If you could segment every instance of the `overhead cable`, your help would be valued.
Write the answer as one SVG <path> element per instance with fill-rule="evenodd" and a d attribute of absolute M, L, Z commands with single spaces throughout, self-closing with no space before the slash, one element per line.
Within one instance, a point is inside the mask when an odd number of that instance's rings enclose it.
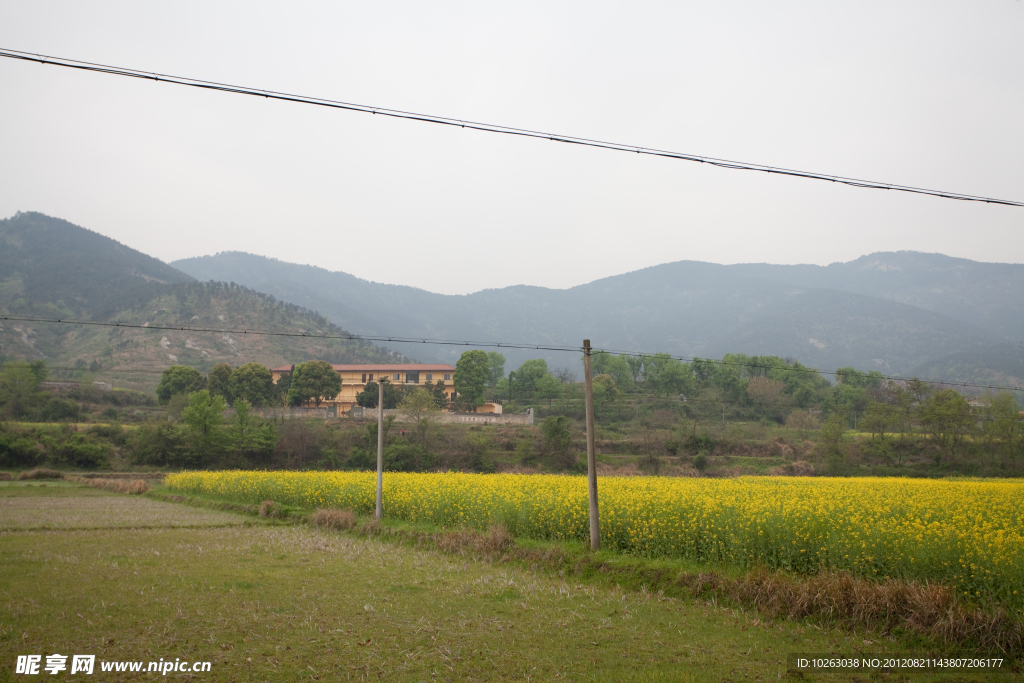
<path fill-rule="evenodd" d="M 634 145 L 461 119 L 294 94 L 140 70 L 0 48 L 1 57 L 94 72 L 277 100 L 372 114 L 395 118 L 493 133 L 540 139 L 603 149 L 707 164 L 722 168 L 751 171 L 838 183 L 855 187 L 890 190 L 957 200 L 1022 207 L 1024 201 L 1010 200 L 875 181 L 713 157 Z"/>

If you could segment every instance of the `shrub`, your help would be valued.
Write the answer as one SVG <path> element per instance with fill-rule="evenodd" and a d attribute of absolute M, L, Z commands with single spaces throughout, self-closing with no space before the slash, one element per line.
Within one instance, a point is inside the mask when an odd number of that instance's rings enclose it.
<path fill-rule="evenodd" d="M 472 471 L 487 474 L 491 474 L 496 472 L 496 464 L 494 458 L 485 453 L 475 452 L 471 455 L 470 462 L 470 467 Z"/>
<path fill-rule="evenodd" d="M 53 454 L 58 461 L 80 468 L 95 468 L 105 466 L 109 463 L 108 457 L 110 452 L 110 446 L 96 440 L 94 435 L 73 434 L 62 442 L 53 447 Z"/>
<path fill-rule="evenodd" d="M 146 424 L 139 427 L 128 443 L 128 451 L 133 462 L 137 464 L 159 466 L 182 466 L 191 464 L 190 454 L 186 437 L 181 427 L 165 422 Z"/>
<path fill-rule="evenodd" d="M 715 445 L 714 439 L 707 435 L 700 435 L 692 434 L 685 442 L 685 447 L 692 451 L 709 451 L 713 449 Z"/>
<path fill-rule="evenodd" d="M 522 439 L 515 443 L 514 450 L 520 463 L 526 465 L 533 465 L 536 461 L 536 453 L 535 455 L 532 439 Z"/>
<path fill-rule="evenodd" d="M 368 450 L 361 447 L 354 447 L 350 453 L 347 463 L 348 468 L 358 470 L 376 470 L 376 454 L 372 453 Z"/>
<path fill-rule="evenodd" d="M 39 463 L 42 458 L 42 453 L 34 440 L 27 438 L 0 437 L 0 467 L 30 467 Z"/>
<path fill-rule="evenodd" d="M 126 439 L 125 430 L 119 425 L 114 424 L 112 425 L 93 425 L 88 429 L 88 433 L 93 434 L 101 438 L 107 439 L 119 445 L 123 445 Z"/>
<path fill-rule="evenodd" d="M 4 472 L 0 471 L 0 481 L 10 481 L 14 479 L 14 476 L 8 472 Z"/>
<path fill-rule="evenodd" d="M 398 443 L 385 447 L 384 452 L 384 470 L 394 472 L 410 472 L 423 471 L 433 466 L 435 461 L 423 448 L 416 445 L 405 443 Z"/>
<path fill-rule="evenodd" d="M 310 522 L 315 526 L 336 530 L 346 530 L 354 528 L 356 522 L 356 518 L 354 513 L 348 510 L 324 509 L 318 509 L 310 518 Z"/>
<path fill-rule="evenodd" d="M 80 408 L 79 404 L 71 400 L 53 397 L 46 402 L 43 411 L 44 420 L 56 422 L 78 420 L 80 413 Z"/>
<path fill-rule="evenodd" d="M 59 479 L 63 478 L 63 473 L 55 470 L 42 468 L 36 468 L 31 470 L 21 472 L 16 479 L 21 480 L 54 479 Z"/>

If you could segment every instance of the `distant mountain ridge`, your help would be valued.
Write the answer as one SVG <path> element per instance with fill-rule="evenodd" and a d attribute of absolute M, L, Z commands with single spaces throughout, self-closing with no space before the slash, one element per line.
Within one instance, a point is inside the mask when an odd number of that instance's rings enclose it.
<path fill-rule="evenodd" d="M 0 220 L 0 281 L 6 282 L 5 293 L 9 304 L 15 304 L 20 299 L 25 310 L 41 313 L 61 312 L 65 315 L 92 315 L 103 317 L 111 315 L 124 305 L 126 297 L 138 300 L 154 295 L 162 285 L 195 282 L 194 278 L 157 259 L 130 248 L 110 238 L 60 219 L 33 212 L 19 213 L 12 218 Z"/>
<path fill-rule="evenodd" d="M 441 295 L 412 287 L 374 283 L 344 273 L 236 252 L 182 260 L 169 265 L 94 232 L 35 212 L 0 220 L 0 313 L 218 327 L 231 325 L 270 330 L 315 330 L 366 335 L 459 339 L 578 346 L 585 335 L 599 348 L 716 358 L 726 353 L 769 354 L 792 358 L 827 371 L 846 365 L 893 374 L 1022 385 L 1024 376 L 1024 265 L 983 263 L 917 252 L 878 253 L 830 266 L 724 265 L 687 261 L 659 265 L 562 290 L 528 286 L 488 289 L 463 296 Z M 318 357 L 342 363 L 395 357 L 370 343 L 327 343 L 311 338 L 293 343 L 258 343 L 253 339 L 200 338 L 195 335 L 74 328 L 56 325 L 0 323 L 0 359 L 46 357 L 58 365 L 101 359 L 103 368 L 125 372 L 154 373 L 175 360 L 206 368 L 215 362 L 283 364 Z M 389 348 L 420 360 L 454 363 L 465 347 L 389 344 Z M 543 357 L 554 367 L 578 368 L 579 354 L 505 349 L 509 370 L 528 358 Z"/>
<path fill-rule="evenodd" d="M 8 219 L 0 219 L 0 314 L 21 317 L 57 317 L 104 321 L 114 320 L 146 326 L 242 329 L 341 335 L 348 334 L 318 313 L 236 284 L 201 282 L 171 266 L 106 237 L 63 220 L 36 213 L 20 213 Z M 397 360 L 393 353 L 366 342 L 289 337 L 74 325 L 0 320 L 0 359 L 46 359 L 52 367 L 98 366 L 98 376 L 126 387 L 152 390 L 163 369 L 178 362 L 206 370 L 223 361 L 236 366 L 253 361 L 273 366 L 320 358 L 334 362 Z"/>
<path fill-rule="evenodd" d="M 792 266 L 761 264 L 743 264 L 726 267 L 742 272 L 804 286 L 836 289 L 896 301 L 939 313 L 989 330 L 1017 341 L 1024 341 L 1024 264 L 984 263 L 937 254 L 902 251 L 873 253 L 845 263 L 834 263 L 827 266 Z"/>
<path fill-rule="evenodd" d="M 986 264 L 934 254 L 904 252 L 871 254 L 851 262 L 827 266 L 725 265 L 686 261 L 659 265 L 562 290 L 523 286 L 489 289 L 462 296 L 440 295 L 416 288 L 372 283 L 345 273 L 237 252 L 174 261 L 174 266 L 197 278 L 231 280 L 319 310 L 358 334 L 407 336 L 578 345 L 586 335 L 600 348 L 672 353 L 685 356 L 716 357 L 732 352 L 781 355 L 827 370 L 849 365 L 901 375 L 938 359 L 958 357 L 961 371 L 969 365 L 964 358 L 984 357 L 992 347 L 1010 348 L 1024 336 L 1024 265 Z M 578 360 L 565 354 L 507 350 L 511 368 L 528 357 L 543 357 L 555 366 L 575 365 Z M 418 356 L 450 362 L 460 353 L 458 347 L 418 349 Z"/>

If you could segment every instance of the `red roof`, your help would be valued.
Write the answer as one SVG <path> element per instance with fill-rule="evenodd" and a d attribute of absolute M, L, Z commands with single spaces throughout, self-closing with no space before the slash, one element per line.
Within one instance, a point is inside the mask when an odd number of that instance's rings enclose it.
<path fill-rule="evenodd" d="M 442 364 L 332 364 L 333 369 L 338 372 L 381 372 L 414 371 L 454 372 L 456 368 L 450 365 Z M 273 372 L 290 372 L 292 366 L 288 365 L 275 368 L 271 368 Z"/>

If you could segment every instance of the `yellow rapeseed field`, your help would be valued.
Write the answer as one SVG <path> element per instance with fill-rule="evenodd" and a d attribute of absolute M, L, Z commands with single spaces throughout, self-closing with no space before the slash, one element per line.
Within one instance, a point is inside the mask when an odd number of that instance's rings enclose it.
<path fill-rule="evenodd" d="M 861 576 L 936 580 L 954 585 L 966 595 L 1021 605 L 1024 584 L 1024 482 L 1017 480 L 917 480 L 882 478 L 745 477 L 737 479 L 702 479 L 651 477 L 599 478 L 602 545 L 636 555 L 686 558 L 741 567 L 765 566 L 809 573 L 827 569 L 848 571 Z M 589 532 L 586 478 L 580 476 L 443 473 L 387 473 L 384 478 L 385 516 L 452 527 L 484 528 L 495 521 L 505 524 L 514 535 L 540 539 L 588 539 Z M 268 499 L 303 508 L 343 508 L 371 514 L 375 504 L 375 472 L 274 472 L 232 471 L 228 472 L 186 472 L 167 476 L 166 485 L 176 491 L 255 503 Z"/>

